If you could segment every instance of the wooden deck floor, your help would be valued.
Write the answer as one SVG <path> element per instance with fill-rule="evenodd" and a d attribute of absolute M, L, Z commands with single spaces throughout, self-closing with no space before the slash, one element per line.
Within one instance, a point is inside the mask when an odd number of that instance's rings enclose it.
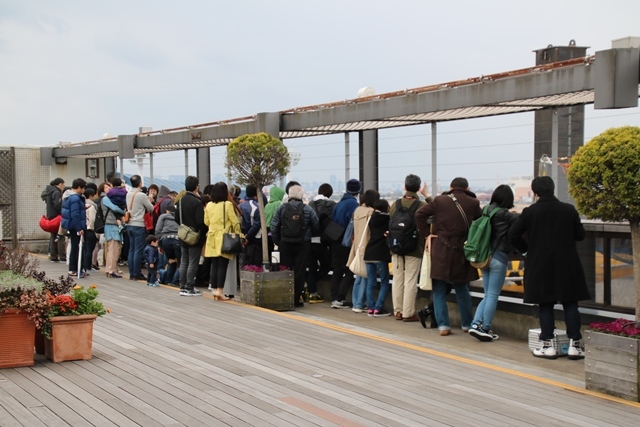
<path fill-rule="evenodd" d="M 535 358 L 491 358 L 491 346 L 507 346 L 509 341 L 487 344 L 472 340 L 443 342 L 456 334 L 439 341 L 416 325 L 409 336 L 367 325 L 368 320 L 392 328 L 407 327 L 391 318 L 375 319 L 328 308 L 328 302 L 294 312 L 278 313 L 237 303 L 215 301 L 209 297 L 180 297 L 175 287 L 148 288 L 144 282 L 109 279 L 96 273 L 79 282 L 98 284 L 102 301 L 113 311 L 95 322 L 93 356 L 91 361 L 52 363 L 38 355 L 34 367 L 0 370 L 0 426 L 426 426 L 640 426 L 640 406 L 585 391 L 583 382 L 569 372 L 579 363 L 558 359 L 551 368 L 543 369 L 527 362 Z M 63 273 L 64 267 L 43 262 L 42 266 L 53 276 Z M 343 321 L 342 316 L 361 316 L 358 323 Z"/>

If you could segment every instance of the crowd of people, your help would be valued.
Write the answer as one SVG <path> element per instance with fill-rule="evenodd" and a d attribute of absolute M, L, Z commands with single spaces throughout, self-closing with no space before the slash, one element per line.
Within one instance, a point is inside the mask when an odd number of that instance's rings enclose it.
<path fill-rule="evenodd" d="M 509 259 L 517 250 L 526 256 L 524 302 L 539 305 L 542 346 L 532 352 L 536 357 L 553 358 L 559 356 L 552 342 L 554 335 L 554 304 L 560 302 L 564 307 L 570 358 L 583 358 L 578 301 L 589 298 L 586 282 L 574 242 L 584 239 L 584 228 L 574 207 L 554 197 L 554 184 L 550 177 L 535 177 L 531 188 L 538 201 L 519 215 L 511 211 L 514 206 L 514 193 L 508 185 L 498 185 L 484 211 L 496 213 L 491 216 L 491 260 L 481 270 L 485 295 L 473 315 L 469 282 L 479 279 L 479 271 L 466 260 L 463 249 L 471 223 L 484 214 L 466 178 L 454 178 L 448 191 L 432 198 L 418 175 L 409 174 L 405 179 L 403 197 L 390 203 L 374 189 L 363 190 L 359 180 L 351 178 L 338 202 L 332 200 L 333 187 L 322 183 L 313 199 L 305 204 L 305 192 L 298 182 L 290 181 L 284 189 L 272 185 L 268 197 L 253 185 L 246 186 L 244 199 L 239 200 L 240 188 L 220 182 L 200 188 L 198 177 L 188 176 L 180 194 L 155 185 L 145 188 L 139 175 L 130 177 L 130 191 L 116 175 L 97 186 L 78 177 L 68 189 L 61 178 L 53 179 L 43 193 L 48 218 L 62 215 L 61 229 L 50 235 L 49 250 L 51 262 L 68 262 L 69 276 L 81 278 L 103 267 L 107 278 L 122 279 L 119 260 L 126 256 L 130 280 L 143 280 L 153 287 L 163 282 L 180 288 L 180 296 L 200 296 L 199 286 L 207 284 L 216 300 L 232 299 L 238 287 L 238 270 L 248 265 L 268 268 L 272 262 L 293 271 L 295 307 L 324 302 L 317 285 L 331 273 L 330 298 L 332 309 L 347 309 L 373 317 L 393 316 L 397 321 L 427 323 L 428 318 L 442 337 L 452 333 L 446 297 L 454 289 L 462 330 L 480 341 L 491 342 L 500 338 L 491 330 Z M 431 304 L 416 311 L 417 286 L 427 236 L 431 241 Z M 234 232 L 241 237 L 242 253 L 237 255 L 223 250 L 223 235 Z M 198 235 L 191 244 L 179 239 L 179 228 L 186 225 Z M 262 224 L 258 196 L 263 198 L 266 224 Z M 388 293 L 391 297 L 390 312 L 384 307 Z"/>

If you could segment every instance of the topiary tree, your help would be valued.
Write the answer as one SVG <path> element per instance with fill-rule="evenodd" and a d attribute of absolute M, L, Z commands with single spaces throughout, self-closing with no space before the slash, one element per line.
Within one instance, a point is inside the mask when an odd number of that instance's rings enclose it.
<path fill-rule="evenodd" d="M 261 226 L 263 261 L 264 266 L 269 264 L 267 238 L 266 222 L 262 189 L 264 186 L 272 184 L 279 178 L 286 175 L 289 171 L 291 162 L 288 150 L 282 141 L 269 134 L 263 132 L 261 133 L 243 135 L 235 139 L 228 145 L 225 165 L 235 180 L 242 185 L 254 185 L 257 189 Z"/>
<path fill-rule="evenodd" d="M 632 239 L 633 267 L 636 302 L 636 321 L 640 323 L 640 127 L 625 126 L 609 129 L 595 137 L 578 150 L 572 158 L 568 172 L 569 191 L 576 203 L 577 209 L 588 218 L 606 221 L 629 221 Z"/>

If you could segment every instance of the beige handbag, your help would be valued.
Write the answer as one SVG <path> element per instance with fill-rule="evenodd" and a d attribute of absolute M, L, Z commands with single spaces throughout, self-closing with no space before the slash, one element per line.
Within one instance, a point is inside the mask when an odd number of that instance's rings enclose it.
<path fill-rule="evenodd" d="M 366 232 L 365 232 L 371 218 L 370 214 L 365 225 L 365 230 L 363 230 L 361 238 L 356 250 L 354 258 L 348 266 L 349 270 L 356 275 L 363 277 L 367 277 L 367 273 L 366 264 L 364 261 L 364 253 L 361 253 L 361 248 Z"/>

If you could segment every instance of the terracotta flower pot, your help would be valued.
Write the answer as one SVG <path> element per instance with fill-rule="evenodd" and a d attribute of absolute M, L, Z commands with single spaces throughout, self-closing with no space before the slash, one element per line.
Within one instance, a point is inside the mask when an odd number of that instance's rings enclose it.
<path fill-rule="evenodd" d="M 20 312 L 15 309 L 6 309 L 0 316 L 0 368 L 6 368 L 34 366 L 34 351 L 35 325 L 28 318 L 27 312 Z"/>
<path fill-rule="evenodd" d="M 97 316 L 95 315 L 78 315 L 74 316 L 57 316 L 50 319 L 52 326 L 52 338 L 45 340 L 45 356 L 54 362 L 77 360 L 90 360 L 92 357 L 93 324 Z"/>

